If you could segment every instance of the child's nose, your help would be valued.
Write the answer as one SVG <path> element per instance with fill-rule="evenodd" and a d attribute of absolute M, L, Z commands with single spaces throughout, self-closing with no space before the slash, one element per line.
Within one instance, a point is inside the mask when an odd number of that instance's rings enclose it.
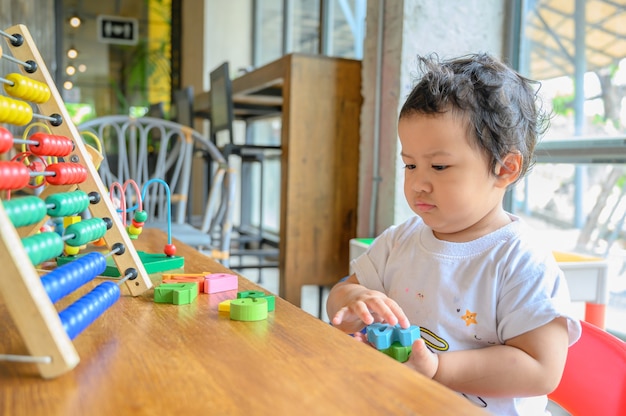
<path fill-rule="evenodd" d="M 411 189 L 416 192 L 430 192 L 432 188 L 431 182 L 426 174 L 419 172 L 415 172 L 411 179 Z"/>

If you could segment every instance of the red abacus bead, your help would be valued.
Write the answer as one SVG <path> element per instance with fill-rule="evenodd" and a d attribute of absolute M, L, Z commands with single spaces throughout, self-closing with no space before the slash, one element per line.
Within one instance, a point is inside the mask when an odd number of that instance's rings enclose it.
<path fill-rule="evenodd" d="M 174 244 L 166 244 L 164 250 L 164 254 L 165 254 L 170 257 L 175 255 L 176 253 L 176 248 Z"/>
<path fill-rule="evenodd" d="M 39 143 L 29 145 L 29 150 L 34 154 L 40 156 L 50 156 L 63 157 L 69 155 L 72 151 L 74 147 L 74 143 L 66 137 L 62 136 L 48 134 L 41 132 L 36 132 L 28 138 Z"/>
<path fill-rule="evenodd" d="M 21 189 L 27 186 L 30 180 L 30 176 L 28 168 L 24 165 L 22 163 L 10 161 L 0 161 L 0 178 L 3 178 L 0 182 L 0 189 L 7 190 L 14 190 Z"/>
<path fill-rule="evenodd" d="M 1 127 L 0 128 L 0 154 L 5 153 L 10 150 L 13 145 L 14 141 L 13 142 L 13 137 L 10 131 L 5 128 Z"/>
<path fill-rule="evenodd" d="M 55 185 L 78 184 L 84 182 L 87 177 L 87 169 L 83 166 L 77 163 L 72 163 L 66 162 L 64 163 L 56 163 L 48 165 L 46 171 L 55 173 L 54 177 L 49 175 L 46 179 L 48 183 Z"/>

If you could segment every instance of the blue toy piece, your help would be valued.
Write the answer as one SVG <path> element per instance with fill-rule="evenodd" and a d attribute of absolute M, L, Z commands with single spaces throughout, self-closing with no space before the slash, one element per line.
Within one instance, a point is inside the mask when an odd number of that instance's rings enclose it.
<path fill-rule="evenodd" d="M 402 347 L 411 347 L 414 341 L 421 337 L 419 326 L 412 325 L 408 328 L 404 329 L 398 325 L 392 326 L 388 324 L 378 323 L 370 324 L 366 329 L 367 340 L 374 345 L 379 350 L 384 350 L 390 348 L 394 342 L 398 342 Z"/>

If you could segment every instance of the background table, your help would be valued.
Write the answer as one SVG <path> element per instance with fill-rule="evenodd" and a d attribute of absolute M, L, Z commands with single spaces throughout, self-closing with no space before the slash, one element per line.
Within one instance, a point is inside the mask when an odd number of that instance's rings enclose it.
<path fill-rule="evenodd" d="M 217 311 L 218 302 L 236 296 L 235 290 L 212 295 L 200 294 L 194 303 L 188 305 L 154 304 L 153 289 L 138 297 L 132 297 L 123 291 L 122 298 L 73 341 L 82 361 L 71 372 L 51 380 L 41 379 L 32 364 L 0 362 L 0 414 L 7 415 L 193 415 L 200 414 L 283 415 L 287 414 L 320 415 L 370 414 L 477 415 L 483 413 L 463 398 L 368 346 L 364 345 L 281 299 L 276 298 L 276 309 L 267 320 L 252 322 L 233 321 Z M 7 314 L 4 305 L 0 301 L 0 353 L 27 354 Z M 177 242 L 178 254 L 185 256 L 185 272 L 228 271 L 211 259 Z M 146 229 L 136 244 L 144 251 L 161 252 L 166 237 L 160 231 Z M 244 278 L 239 277 L 239 290 L 264 290 Z M 158 284 L 160 277 L 152 276 Z"/>
<path fill-rule="evenodd" d="M 316 55 L 289 54 L 232 80 L 232 91 L 236 114 L 247 115 L 280 114 L 282 122 L 281 135 L 281 186 L 279 247 L 280 296 L 300 307 L 302 285 L 324 286 L 334 284 L 348 273 L 348 241 L 356 235 L 357 217 L 361 95 L 361 61 Z M 197 95 L 194 100 L 194 111 L 199 114 L 210 111 L 208 91 Z"/>

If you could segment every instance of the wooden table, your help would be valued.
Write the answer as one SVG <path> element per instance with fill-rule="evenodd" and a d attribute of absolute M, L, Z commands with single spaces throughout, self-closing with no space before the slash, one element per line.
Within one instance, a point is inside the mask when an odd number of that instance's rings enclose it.
<path fill-rule="evenodd" d="M 232 80 L 232 87 L 235 113 L 241 116 L 280 114 L 282 122 L 281 137 L 281 169 L 279 245 L 280 295 L 295 305 L 300 306 L 302 285 L 332 285 L 348 273 L 349 239 L 356 237 L 357 216 L 361 94 L 361 61 L 316 55 L 290 54 Z M 209 113 L 209 92 L 202 92 L 193 99 L 195 113 Z"/>
<path fill-rule="evenodd" d="M 153 289 L 135 298 L 125 293 L 122 298 L 73 341 L 82 360 L 75 369 L 52 380 L 41 379 L 31 364 L 0 362 L 0 414 L 16 416 L 25 415 L 218 415 L 344 415 L 351 414 L 472 415 L 485 414 L 465 399 L 436 383 L 421 376 L 381 353 L 364 345 L 281 299 L 276 299 L 276 309 L 267 320 L 252 322 L 233 321 L 216 310 L 220 301 L 237 296 L 234 291 L 211 295 L 201 294 L 193 304 L 179 306 L 153 303 Z M 0 353 L 27 354 L 7 314 L 4 305 L 0 301 Z M 217 263 L 177 241 L 178 253 L 185 256 L 185 272 L 228 271 Z M 160 231 L 146 229 L 136 244 L 141 250 L 160 253 L 166 239 Z M 263 290 L 241 276 L 238 290 Z M 160 277 L 152 276 L 158 284 Z"/>

